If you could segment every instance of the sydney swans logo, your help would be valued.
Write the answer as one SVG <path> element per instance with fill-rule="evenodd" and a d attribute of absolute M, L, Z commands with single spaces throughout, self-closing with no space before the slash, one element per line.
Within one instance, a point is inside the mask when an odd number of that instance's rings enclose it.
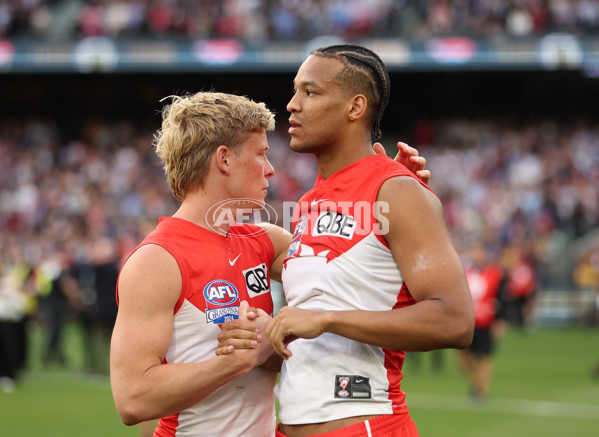
<path fill-rule="evenodd" d="M 263 231 L 268 232 L 273 225 L 277 222 L 278 216 L 274 208 L 265 202 L 254 199 L 246 198 L 225 199 L 211 206 L 206 213 L 206 221 L 211 230 L 222 235 L 228 235 L 234 237 L 251 237 Z M 251 224 L 260 225 L 260 229 L 256 229 L 256 231 L 242 234 L 230 234 L 229 229 L 234 224 Z"/>

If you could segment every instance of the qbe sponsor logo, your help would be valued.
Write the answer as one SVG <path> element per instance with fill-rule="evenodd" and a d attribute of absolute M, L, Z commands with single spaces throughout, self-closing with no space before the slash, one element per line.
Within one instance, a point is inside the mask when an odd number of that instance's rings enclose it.
<path fill-rule="evenodd" d="M 242 271 L 249 297 L 256 297 L 270 292 L 268 277 L 267 267 L 265 263 L 262 263 L 254 267 Z"/>
<path fill-rule="evenodd" d="M 204 288 L 203 293 L 206 303 L 206 323 L 221 324 L 238 318 L 239 306 L 239 294 L 234 285 L 227 281 L 223 280 L 215 280 L 208 283 Z"/>
<path fill-rule="evenodd" d="M 352 239 L 357 225 L 355 221 L 351 216 L 345 215 L 335 211 L 325 211 L 320 214 L 317 219 L 314 227 L 312 233 L 313 236 L 325 236 L 323 235 L 341 237 L 347 239 Z"/>

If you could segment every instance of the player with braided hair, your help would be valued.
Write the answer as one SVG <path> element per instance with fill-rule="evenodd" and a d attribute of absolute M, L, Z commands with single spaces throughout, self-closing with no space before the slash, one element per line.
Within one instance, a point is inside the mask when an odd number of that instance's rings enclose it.
<path fill-rule="evenodd" d="M 313 51 L 313 55 L 333 58 L 343 62 L 346 67 L 340 72 L 340 79 L 348 85 L 353 93 L 363 92 L 365 84 L 367 87 L 366 96 L 372 105 L 371 114 L 373 125 L 371 132 L 374 139 L 379 139 L 382 135 L 380 124 L 384 111 L 388 103 L 390 94 L 390 78 L 387 69 L 378 55 L 370 50 L 363 47 L 351 45 L 335 45 Z"/>
<path fill-rule="evenodd" d="M 405 351 L 421 351 L 444 348 L 463 348 L 472 341 L 474 318 L 469 289 L 461 262 L 449 238 L 440 201 L 430 189 L 403 166 L 382 155 L 373 154 L 372 139 L 380 137 L 380 122 L 390 94 L 389 74 L 382 60 L 368 48 L 351 45 L 339 45 L 314 50 L 300 67 L 294 81 L 294 95 L 288 104 L 292 151 L 315 154 L 320 172 L 313 188 L 301 198 L 294 215 L 292 243 L 284 263 L 282 279 L 288 306 L 281 309 L 266 331 L 274 349 L 284 360 L 276 392 L 280 404 L 278 436 L 417 436 L 418 432 L 409 415 L 405 395 L 400 386 Z"/>
<path fill-rule="evenodd" d="M 282 266 L 282 280 L 287 304 L 268 325 L 267 334 L 274 351 L 284 359 L 276 392 L 280 406 L 277 436 L 362 437 L 370 436 L 415 437 L 419 434 L 409 414 L 405 395 L 400 386 L 405 352 L 467 346 L 473 338 L 474 317 L 468 285 L 462 265 L 449 237 L 440 201 L 423 181 L 401 164 L 373 151 L 372 139 L 380 136 L 380 122 L 390 94 L 389 76 L 384 64 L 375 53 L 361 46 L 342 45 L 322 48 L 312 52 L 300 67 L 294 81 L 294 95 L 288 104 L 292 151 L 315 154 L 320 172 L 313 188 L 300 199 L 294 213 L 292 241 Z M 244 342 L 256 331 L 251 321 L 237 320 L 224 325 L 219 339 L 221 347 L 245 348 Z"/>

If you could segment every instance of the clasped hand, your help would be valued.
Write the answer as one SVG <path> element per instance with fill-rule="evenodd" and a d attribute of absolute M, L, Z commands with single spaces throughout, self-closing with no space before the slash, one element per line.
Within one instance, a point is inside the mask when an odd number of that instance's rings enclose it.
<path fill-rule="evenodd" d="M 293 353 L 286 347 L 294 340 L 300 338 L 310 339 L 320 336 L 324 331 L 325 312 L 305 310 L 286 306 L 281 309 L 275 318 L 271 317 L 262 310 L 250 307 L 242 309 L 247 304 L 244 300 L 240 309 L 240 315 L 239 319 L 227 322 L 222 325 L 222 332 L 218 335 L 219 344 L 216 351 L 216 355 L 225 355 L 232 354 L 234 350 L 253 349 L 261 347 L 275 352 L 284 359 L 291 357 Z"/>
<path fill-rule="evenodd" d="M 268 341 L 263 341 L 266 337 L 266 329 L 272 317 L 260 308 L 256 308 L 250 307 L 247 301 L 242 301 L 239 308 L 239 319 L 226 322 L 222 325 L 222 331 L 218 336 L 219 344 L 216 350 L 216 355 L 233 355 L 235 351 L 252 350 L 257 349 L 257 365 L 264 363 L 273 352 Z"/>

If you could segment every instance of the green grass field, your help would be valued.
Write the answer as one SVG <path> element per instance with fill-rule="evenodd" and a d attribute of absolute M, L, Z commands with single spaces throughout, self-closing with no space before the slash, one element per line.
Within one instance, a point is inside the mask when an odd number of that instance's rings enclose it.
<path fill-rule="evenodd" d="M 445 369 L 439 373 L 432 370 L 430 353 L 421 354 L 421 367 L 417 372 L 408 356 L 403 387 L 407 393 L 407 401 L 414 419 L 422 436 L 466 437 L 521 436 L 531 437 L 568 436 L 590 436 L 599 435 L 599 380 L 592 379 L 591 375 L 599 359 L 599 331 L 590 329 L 565 329 L 541 329 L 534 332 L 520 332 L 512 330 L 498 342 L 495 357 L 495 371 L 489 397 L 481 403 L 473 403 L 468 396 L 468 385 L 458 369 L 455 351 L 443 351 Z"/>
<path fill-rule="evenodd" d="M 43 366 L 41 356 L 44 334 L 38 325 L 30 326 L 30 349 L 27 369 L 22 375 L 13 393 L 0 393 L 0 423 L 2 428 L 1 435 L 16 437 L 76 437 L 97 437 L 140 436 L 137 428 L 123 426 L 115 410 L 110 389 L 109 377 L 105 375 L 90 375 L 83 370 L 84 364 L 82 348 L 83 339 L 77 325 L 71 322 L 66 326 L 63 339 L 65 346 L 66 364 L 63 368 L 57 364 Z"/>
<path fill-rule="evenodd" d="M 468 388 L 464 378 L 460 373 L 455 359 L 456 351 L 447 350 L 442 352 L 444 367 L 439 373 L 432 369 L 430 353 L 419 354 L 419 361 L 412 355 L 408 356 L 405 371 L 404 387 L 411 412 L 422 436 L 465 437 L 472 436 L 481 437 L 506 436 L 515 437 L 590 436 L 599 435 L 599 381 L 591 378 L 592 371 L 599 358 L 599 331 L 591 329 L 541 329 L 534 332 L 510 331 L 498 344 L 496 355 L 496 369 L 489 398 L 480 403 L 472 403 L 467 394 Z M 0 422 L 3 435 L 14 437 L 42 436 L 47 437 L 101 437 L 140 436 L 140 430 L 122 425 L 114 408 L 107 376 L 87 376 L 82 370 L 82 357 L 78 347 L 80 341 L 79 332 L 72 326 L 66 332 L 66 342 L 69 346 L 68 364 L 66 369 L 56 367 L 44 368 L 41 364 L 39 349 L 41 336 L 39 330 L 33 330 L 31 362 L 13 394 L 0 393 Z"/>

